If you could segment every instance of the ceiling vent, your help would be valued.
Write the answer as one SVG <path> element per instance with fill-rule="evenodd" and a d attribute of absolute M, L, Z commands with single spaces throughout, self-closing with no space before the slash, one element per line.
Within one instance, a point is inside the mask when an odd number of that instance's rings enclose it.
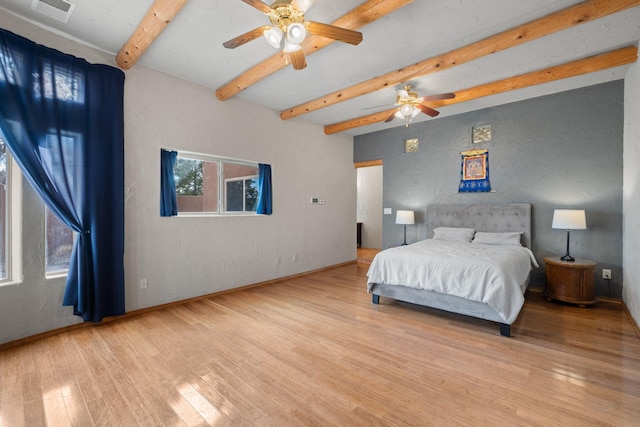
<path fill-rule="evenodd" d="M 65 0 L 32 0 L 31 9 L 37 12 L 49 17 L 65 23 L 67 24 L 76 6 L 75 4 Z"/>

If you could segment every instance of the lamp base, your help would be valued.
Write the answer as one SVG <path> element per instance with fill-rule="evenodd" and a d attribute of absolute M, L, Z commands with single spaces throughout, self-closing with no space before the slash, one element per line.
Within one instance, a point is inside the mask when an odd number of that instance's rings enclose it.
<path fill-rule="evenodd" d="M 576 260 L 571 256 L 570 255 L 569 250 L 570 244 L 569 246 L 570 240 L 570 230 L 565 230 L 567 231 L 566 246 L 566 254 L 562 257 L 561 258 L 562 261 L 569 262 L 573 262 Z"/>

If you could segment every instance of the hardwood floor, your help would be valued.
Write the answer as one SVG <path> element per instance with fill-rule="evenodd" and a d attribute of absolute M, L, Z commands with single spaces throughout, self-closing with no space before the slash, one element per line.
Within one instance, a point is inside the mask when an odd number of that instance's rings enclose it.
<path fill-rule="evenodd" d="M 500 337 L 496 324 L 380 298 L 381 305 L 372 305 L 365 285 L 368 264 L 353 264 L 287 280 L 272 285 L 240 291 L 92 327 L 80 329 L 0 352 L 0 426 L 303 426 L 421 426 L 436 425 L 547 426 L 590 425 L 637 426 L 640 415 L 640 342 L 635 327 L 617 302 L 599 302 L 587 309 L 547 302 L 539 292 L 531 292 L 509 338 Z"/>
<path fill-rule="evenodd" d="M 358 248 L 357 251 L 357 262 L 367 264 L 371 264 L 372 261 L 376 254 L 381 251 L 380 249 L 368 248 Z"/>

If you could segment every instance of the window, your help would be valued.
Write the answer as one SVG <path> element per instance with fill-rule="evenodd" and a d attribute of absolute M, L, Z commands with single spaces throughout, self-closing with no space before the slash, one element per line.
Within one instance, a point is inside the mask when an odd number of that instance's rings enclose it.
<path fill-rule="evenodd" d="M 22 58 L 14 52 L 14 56 L 7 55 L 6 52 L 0 51 L 0 81 L 5 81 L 11 84 L 15 84 L 19 83 L 19 75 L 17 71 L 19 67 Z M 9 72 L 5 75 L 4 70 Z"/>
<path fill-rule="evenodd" d="M 0 131 L 0 284 L 19 280 L 22 275 L 21 264 L 21 228 L 14 223 L 14 219 L 20 219 L 22 214 L 20 197 L 13 196 L 22 194 L 22 178 L 19 169 L 11 157 L 7 147 Z"/>
<path fill-rule="evenodd" d="M 84 80 L 81 74 L 71 72 L 59 66 L 54 66 L 54 72 L 49 64 L 44 64 L 42 76 L 38 73 L 34 73 L 33 78 L 33 89 L 35 99 L 39 99 L 42 94 L 46 98 L 53 98 L 55 93 L 56 100 L 67 101 L 80 103 L 84 103 Z M 41 84 L 44 86 L 43 90 L 39 89 Z"/>
<path fill-rule="evenodd" d="M 11 226 L 12 210 L 19 206 L 18 202 L 13 202 L 10 198 L 11 185 L 15 186 L 14 181 L 21 181 L 11 176 L 11 164 L 9 152 L 0 134 L 0 282 L 9 280 L 11 276 L 10 264 L 12 247 L 15 255 L 17 255 L 16 250 L 19 246 L 12 242 L 12 231 Z M 45 207 L 45 245 L 46 249 L 45 270 L 47 275 L 59 275 L 67 272 L 74 241 L 74 232 L 60 221 L 49 209 Z M 60 162 L 53 157 L 47 147 L 40 147 L 40 152 L 50 173 L 61 167 Z M 68 134 L 62 137 L 64 157 L 73 156 L 73 147 L 79 135 Z M 67 178 L 72 184 L 75 180 L 68 172 Z M 52 143 L 54 135 L 48 135 L 48 144 Z M 19 256 L 14 256 L 14 263 L 18 260 Z M 20 214 L 12 216 L 18 218 Z"/>
<path fill-rule="evenodd" d="M 179 152 L 174 168 L 178 208 L 178 213 L 200 213 L 233 214 L 255 212 L 257 207 L 258 187 L 257 189 L 258 164 L 240 160 L 234 160 L 199 154 Z"/>
<path fill-rule="evenodd" d="M 55 133 L 47 134 L 46 146 L 40 147 L 40 151 L 45 169 L 51 177 L 58 176 L 64 176 L 68 185 L 68 191 L 73 192 L 77 191 L 76 183 L 81 181 L 73 175 L 73 171 L 80 172 L 76 166 L 80 161 L 80 153 L 77 149 L 81 136 L 76 133 L 66 132 L 61 135 L 60 142 L 62 146 L 62 154 L 66 167 L 63 167 L 63 161 L 57 155 L 58 150 L 48 148 L 58 143 L 58 139 Z M 45 271 L 47 276 L 65 274 L 68 270 L 69 263 L 74 241 L 74 232 L 56 217 L 49 209 L 45 207 L 45 225 L 46 229 L 45 240 L 46 255 L 45 260 Z"/>
<path fill-rule="evenodd" d="M 226 210 L 230 212 L 235 211 L 243 212 L 244 211 L 256 211 L 258 194 L 257 183 L 257 177 L 253 176 L 254 177 L 246 177 L 230 179 L 225 180 L 226 197 L 225 198 L 227 202 L 226 206 Z"/>
<path fill-rule="evenodd" d="M 74 242 L 74 232 L 57 218 L 49 209 L 45 207 L 46 239 L 45 237 L 46 257 L 46 276 L 65 274 L 68 270 L 70 260 Z"/>

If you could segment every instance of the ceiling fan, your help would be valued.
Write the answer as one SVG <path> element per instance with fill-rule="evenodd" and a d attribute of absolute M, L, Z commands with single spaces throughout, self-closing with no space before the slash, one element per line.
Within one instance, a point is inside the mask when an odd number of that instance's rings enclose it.
<path fill-rule="evenodd" d="M 314 0 L 275 0 L 269 5 L 259 0 L 241 0 L 264 13 L 268 16 L 272 24 L 259 27 L 223 43 L 226 48 L 233 49 L 262 36 L 275 48 L 282 48 L 289 61 L 297 71 L 306 68 L 306 62 L 304 53 L 300 45 L 305 38 L 307 33 L 318 35 L 354 45 L 359 44 L 362 40 L 362 33 L 355 31 L 327 24 L 304 20 L 304 13 L 312 4 Z"/>
<path fill-rule="evenodd" d="M 412 120 L 414 118 L 421 112 L 432 117 L 438 116 L 439 111 L 425 105 L 424 102 L 437 100 L 450 99 L 455 98 L 455 93 L 446 93 L 422 97 L 418 97 L 417 93 L 411 91 L 412 87 L 412 84 L 405 84 L 403 88 L 398 90 L 395 104 L 399 108 L 391 114 L 385 121 L 385 123 L 391 121 L 395 118 L 404 119 L 406 127 L 408 127 Z"/>

